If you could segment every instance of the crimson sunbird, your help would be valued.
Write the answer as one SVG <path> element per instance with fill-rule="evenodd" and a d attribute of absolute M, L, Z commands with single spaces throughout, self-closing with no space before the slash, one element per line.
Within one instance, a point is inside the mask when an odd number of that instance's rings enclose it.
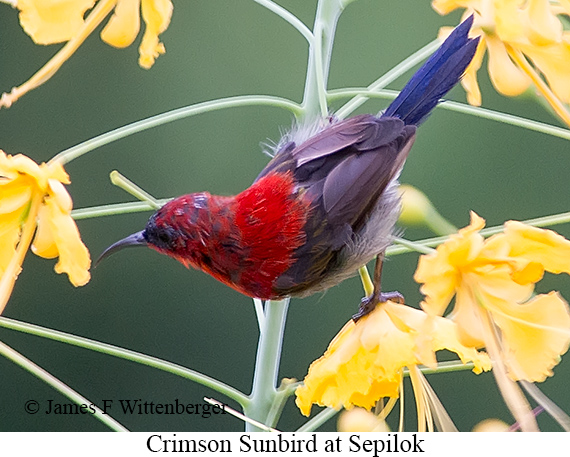
<path fill-rule="evenodd" d="M 380 283 L 383 255 L 393 238 L 395 224 L 400 213 L 400 200 L 397 192 L 398 178 L 416 136 L 416 130 L 446 93 L 458 83 L 474 55 L 479 39 L 467 37 L 474 19 L 472 15 L 456 28 L 439 48 L 413 76 L 389 107 L 378 115 L 365 114 L 339 121 L 332 116 L 313 125 L 294 128 L 278 145 L 274 156 L 249 188 L 234 196 L 218 196 L 205 192 L 183 195 L 168 202 L 150 217 L 145 229 L 119 241 L 104 251 L 99 260 L 127 246 L 146 246 L 206 273 L 247 296 L 266 300 L 305 296 L 327 289 L 353 275 L 362 265 L 377 257 L 373 294 L 363 299 L 355 320 L 370 312 L 378 303 L 390 298 L 404 300 L 398 293 L 381 293 Z"/>

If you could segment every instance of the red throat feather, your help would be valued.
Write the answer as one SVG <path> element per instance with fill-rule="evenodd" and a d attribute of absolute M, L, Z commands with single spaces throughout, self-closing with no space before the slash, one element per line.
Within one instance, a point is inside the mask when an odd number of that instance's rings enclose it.
<path fill-rule="evenodd" d="M 273 289 L 275 280 L 287 270 L 294 262 L 294 251 L 304 244 L 306 236 L 303 229 L 310 209 L 310 201 L 296 190 L 291 172 L 283 173 L 273 172 L 260 179 L 249 188 L 236 196 L 237 205 L 235 223 L 241 232 L 241 240 L 247 251 L 246 268 L 242 270 L 240 283 L 247 294 L 266 299 L 277 298 Z"/>

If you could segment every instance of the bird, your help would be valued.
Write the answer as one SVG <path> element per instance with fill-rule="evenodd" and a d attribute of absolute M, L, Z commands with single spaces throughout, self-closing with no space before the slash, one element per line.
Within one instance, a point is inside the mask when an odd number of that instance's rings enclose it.
<path fill-rule="evenodd" d="M 274 155 L 249 188 L 233 196 L 219 196 L 204 192 L 186 194 L 169 201 L 150 217 L 144 229 L 113 244 L 104 251 L 97 262 L 126 247 L 147 246 L 180 262 L 186 266 L 201 270 L 244 295 L 264 300 L 278 300 L 287 297 L 304 297 L 327 289 L 354 275 L 359 268 L 375 258 L 374 291 L 371 296 L 363 298 L 353 319 L 357 321 L 374 309 L 377 304 L 390 299 L 403 303 L 403 297 L 397 292 L 381 292 L 381 275 L 385 249 L 391 244 L 401 207 L 398 191 L 398 178 L 414 142 L 417 128 L 437 105 L 442 97 L 459 82 L 475 53 L 479 39 L 468 37 L 473 21 L 473 15 L 459 24 L 438 49 L 413 76 L 386 110 L 377 115 L 363 114 L 340 121 L 331 116 L 311 125 L 294 128 L 277 144 Z"/>

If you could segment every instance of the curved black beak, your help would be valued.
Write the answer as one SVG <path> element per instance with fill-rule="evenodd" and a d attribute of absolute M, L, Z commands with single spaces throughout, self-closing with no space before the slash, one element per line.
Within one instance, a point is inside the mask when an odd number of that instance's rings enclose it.
<path fill-rule="evenodd" d="M 148 244 L 143 234 L 144 230 L 133 234 L 123 239 L 118 241 L 107 248 L 99 257 L 94 264 L 94 269 L 104 259 L 108 257 L 118 251 L 124 248 L 128 247 L 145 246 Z"/>

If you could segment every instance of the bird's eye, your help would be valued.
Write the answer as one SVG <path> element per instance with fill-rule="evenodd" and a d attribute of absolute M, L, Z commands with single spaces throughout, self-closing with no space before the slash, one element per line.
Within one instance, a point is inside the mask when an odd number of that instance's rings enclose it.
<path fill-rule="evenodd" d="M 167 243 L 170 241 L 170 236 L 167 232 L 163 232 L 159 234 L 159 240 L 164 243 L 166 244 Z"/>

